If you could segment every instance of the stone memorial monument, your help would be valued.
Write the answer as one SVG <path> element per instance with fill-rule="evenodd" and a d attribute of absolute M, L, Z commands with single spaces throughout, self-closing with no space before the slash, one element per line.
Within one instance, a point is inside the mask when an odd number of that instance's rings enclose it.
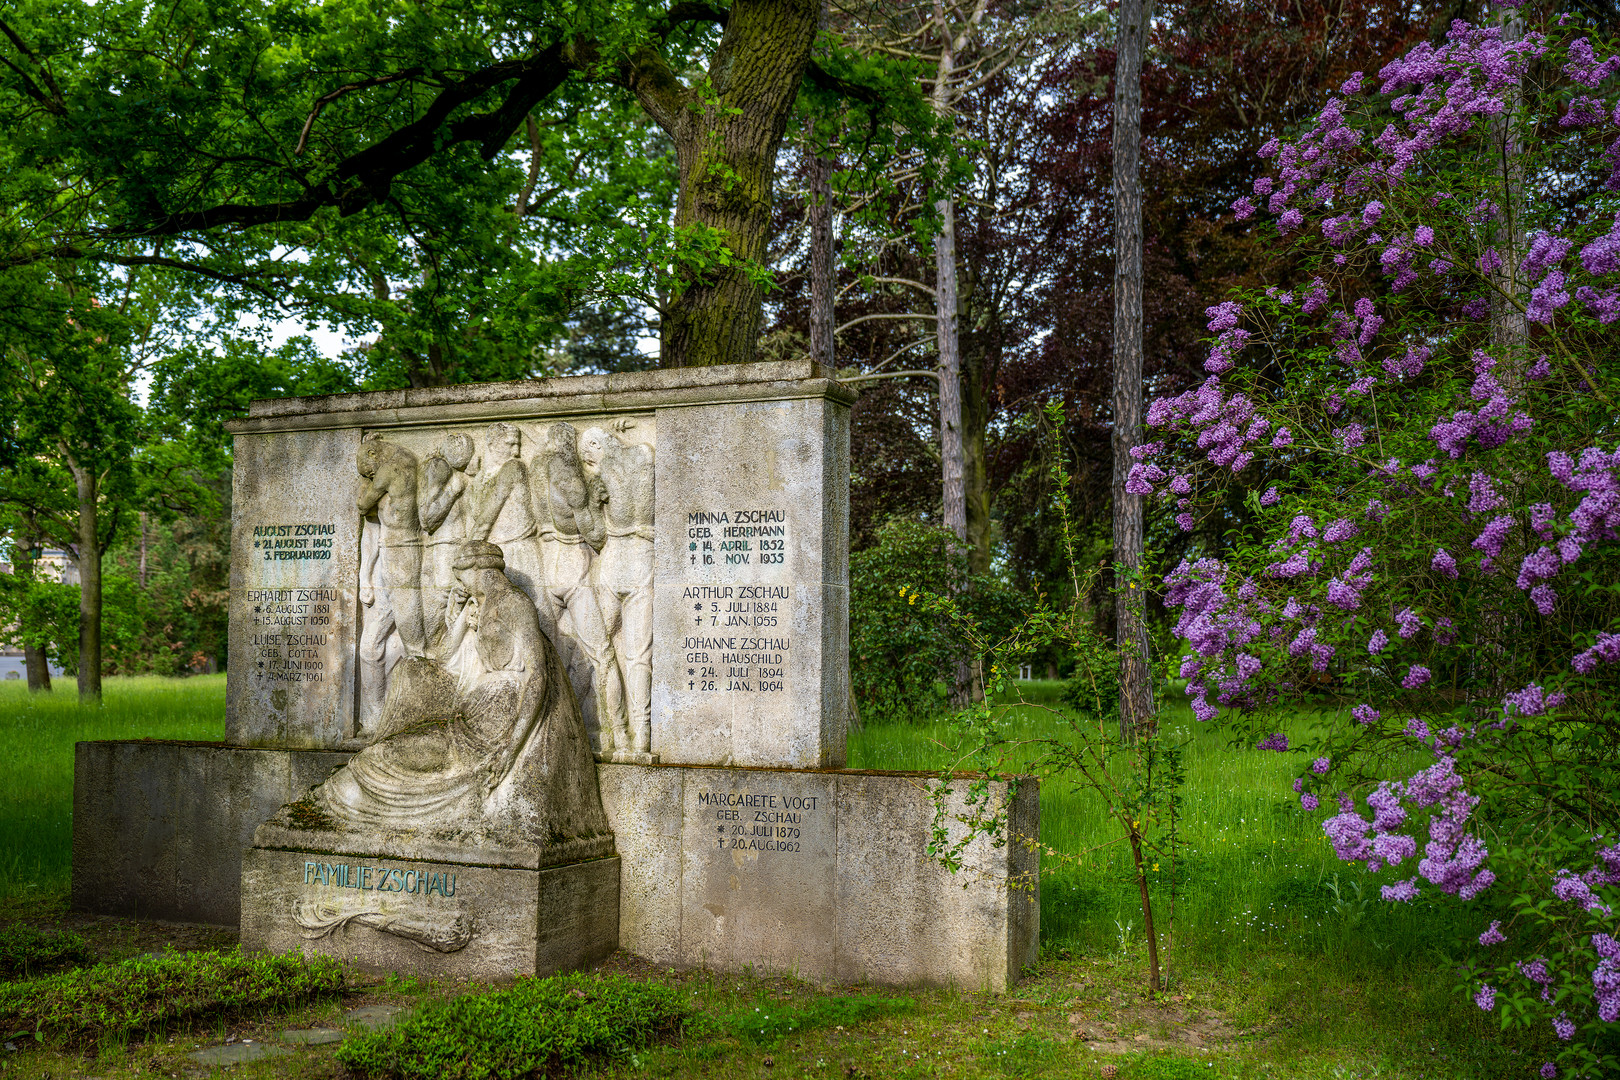
<path fill-rule="evenodd" d="M 376 968 L 486 977 L 572 968 L 622 947 L 660 963 L 795 971 L 809 977 L 1004 988 L 1034 955 L 1039 925 L 1032 846 L 976 840 L 955 878 L 927 857 L 934 778 L 857 772 L 843 768 L 848 701 L 848 409 L 854 394 L 812 363 L 766 364 L 256 402 L 235 431 L 235 484 L 226 744 L 81 743 L 76 767 L 74 903 L 79 909 L 240 924 L 246 947 L 330 952 Z M 1034 783 L 999 787 L 1020 836 L 1039 831 Z"/>

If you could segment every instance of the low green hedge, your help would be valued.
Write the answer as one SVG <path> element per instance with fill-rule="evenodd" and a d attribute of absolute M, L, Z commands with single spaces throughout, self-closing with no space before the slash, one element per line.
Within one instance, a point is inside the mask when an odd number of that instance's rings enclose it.
<path fill-rule="evenodd" d="M 690 1011 L 682 994 L 674 988 L 612 976 L 600 979 L 577 975 L 520 979 L 513 988 L 466 995 L 425 1005 L 394 1027 L 351 1037 L 337 1050 L 337 1059 L 355 1075 L 372 1080 L 510 1080 L 518 1077 L 576 1071 L 601 1059 L 622 1057 L 658 1038 L 681 1031 Z"/>
<path fill-rule="evenodd" d="M 32 1035 L 50 1045 L 86 1045 L 108 1037 L 117 1039 L 292 1007 L 343 992 L 347 981 L 343 964 L 325 957 L 304 958 L 297 955 L 245 955 L 235 950 L 144 957 L 90 967 L 27 981 L 0 984 L 0 1031 L 9 1037 Z"/>

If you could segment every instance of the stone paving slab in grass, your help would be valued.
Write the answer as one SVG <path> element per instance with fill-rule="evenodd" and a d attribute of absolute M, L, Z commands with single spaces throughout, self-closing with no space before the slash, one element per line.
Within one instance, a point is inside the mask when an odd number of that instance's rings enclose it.
<path fill-rule="evenodd" d="M 187 1054 L 188 1058 L 204 1065 L 226 1067 L 293 1053 L 289 1048 L 266 1043 L 244 1041 L 206 1048 Z"/>
<path fill-rule="evenodd" d="M 374 1004 L 350 1010 L 345 1017 L 345 1022 L 350 1025 L 376 1029 L 390 1027 L 402 1019 L 408 1011 L 405 1007 L 387 1004 Z"/>
<path fill-rule="evenodd" d="M 341 1042 L 345 1037 L 345 1033 L 339 1030 L 328 1028 L 313 1028 L 309 1029 L 291 1029 L 282 1031 L 279 1037 L 282 1042 L 298 1045 L 317 1046 Z"/>

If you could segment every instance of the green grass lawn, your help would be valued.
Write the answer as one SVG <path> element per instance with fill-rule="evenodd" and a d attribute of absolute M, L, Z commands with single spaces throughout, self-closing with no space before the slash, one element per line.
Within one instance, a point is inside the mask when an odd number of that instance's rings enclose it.
<path fill-rule="evenodd" d="M 1159 930 L 1170 934 L 1169 960 L 1229 966 L 1278 949 L 1333 953 L 1338 963 L 1383 965 L 1391 953 L 1407 956 L 1449 943 L 1457 932 L 1438 909 L 1379 901 L 1378 885 L 1398 875 L 1376 879 L 1337 861 L 1321 827 L 1321 815 L 1304 813 L 1291 787 L 1300 764 L 1295 756 L 1230 747 L 1224 735 L 1194 721 L 1187 707 L 1172 704 L 1162 719 L 1172 736 L 1189 739 L 1183 823 L 1187 845 L 1178 865 L 1156 861 Z M 1118 841 L 1120 833 L 1095 794 L 1048 779 L 1041 788 L 1041 840 L 1062 853 L 1093 852 L 1075 864 L 1047 857 L 1042 876 L 1042 933 L 1045 946 L 1095 953 L 1140 933 L 1143 922 L 1128 850 Z M 957 757 L 947 749 L 957 738 L 944 721 L 929 725 L 873 725 L 851 735 L 849 750 L 852 768 L 937 770 Z M 1043 708 L 1020 708 L 1011 720 L 1014 736 L 1063 738 L 1069 725 Z M 1022 683 L 1027 700 L 1056 707 L 1062 683 Z M 1171 898 L 1171 873 L 1179 874 L 1180 887 Z M 1308 724 L 1302 720 L 1292 735 L 1297 738 Z"/>
<path fill-rule="evenodd" d="M 1377 883 L 1334 859 L 1315 816 L 1303 814 L 1290 787 L 1297 763 L 1286 756 L 1233 747 L 1174 707 L 1164 722 L 1189 737 L 1182 886 L 1171 903 L 1167 866 L 1161 864 L 1158 901 L 1170 986 L 1157 1000 L 1147 1000 L 1141 916 L 1123 849 L 1102 845 L 1115 837 L 1093 796 L 1048 780 L 1041 791 L 1042 841 L 1065 852 L 1097 849 L 1078 863 L 1047 859 L 1042 873 L 1042 961 L 1018 989 L 1000 997 L 944 991 L 907 991 L 905 1010 L 790 1038 L 769 1046 L 711 1032 L 607 1068 L 614 1076 L 878 1077 L 1096 1076 L 1101 1062 L 1118 1061 L 1120 1080 L 1187 1077 L 1480 1078 L 1534 1075 L 1551 1034 L 1506 1038 L 1455 987 L 1460 937 L 1471 929 L 1437 906 L 1386 904 L 1377 898 Z M 70 687 L 32 699 L 22 687 L 0 686 L 0 892 L 16 911 L 61 911 L 69 869 L 73 743 L 86 739 L 143 738 L 218 739 L 223 733 L 224 677 L 110 679 L 100 708 L 79 707 Z M 685 985 L 717 1023 L 738 1012 L 807 1009 L 848 989 L 806 987 L 787 980 L 641 970 L 638 976 Z M 867 726 L 849 739 L 852 767 L 933 770 L 948 761 L 949 726 Z M 165 1055 L 189 1043 L 184 1039 L 97 1062 L 97 1076 L 133 1077 L 186 1067 Z M 242 1076 L 337 1077 L 340 1071 L 328 1054 L 280 1059 L 237 1070 Z M 17 1059 L 12 1075 L 78 1075 L 52 1052 Z M 387 984 L 402 1005 L 464 989 L 407 980 Z M 1037 735 L 1063 730 L 1049 714 L 1030 709 L 1011 719 L 1014 729 Z M 1025 686 L 1036 700 L 1057 701 L 1058 683 Z M 251 1037 L 267 1038 L 290 1017 L 259 1021 Z"/>
<path fill-rule="evenodd" d="M 70 871 L 74 743 L 81 741 L 135 738 L 217 740 L 224 737 L 225 675 L 178 679 L 156 677 L 108 678 L 100 707 L 80 706 L 72 679 L 58 679 L 52 693 L 31 695 L 21 681 L 0 682 L 0 860 L 0 897 L 65 890 Z"/>

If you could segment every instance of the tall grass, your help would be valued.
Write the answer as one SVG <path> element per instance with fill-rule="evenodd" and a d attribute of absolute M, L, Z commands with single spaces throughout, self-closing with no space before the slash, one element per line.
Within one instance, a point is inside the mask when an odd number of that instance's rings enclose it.
<path fill-rule="evenodd" d="M 1224 735 L 1194 721 L 1186 707 L 1172 704 L 1161 718 L 1172 736 L 1187 740 L 1181 829 L 1186 842 L 1179 859 L 1155 862 L 1155 916 L 1161 931 L 1167 929 L 1172 972 L 1177 959 L 1203 966 L 1243 968 L 1279 952 L 1313 957 L 1345 971 L 1389 970 L 1413 962 L 1432 967 L 1462 930 L 1444 908 L 1381 901 L 1378 887 L 1397 875 L 1373 876 L 1337 860 L 1321 828 L 1322 814 L 1304 813 L 1291 787 L 1300 765 L 1296 756 L 1231 746 Z M 1047 776 L 1040 790 L 1041 842 L 1073 859 L 1044 857 L 1041 887 L 1042 943 L 1092 954 L 1120 950 L 1141 937 L 1142 917 L 1128 850 L 1097 794 Z M 871 725 L 850 735 L 851 767 L 936 770 L 956 759 L 950 749 L 958 740 L 947 722 L 917 725 Z M 1062 738 L 1070 732 L 1067 722 L 1044 708 L 1010 708 L 1007 719 L 1013 738 Z M 1023 683 L 1026 698 L 1056 707 L 1061 683 Z M 1314 725 L 1312 716 L 1302 713 L 1286 725 L 1295 741 Z M 1010 763 L 1022 768 L 1029 755 Z"/>
<path fill-rule="evenodd" d="M 64 887 L 70 874 L 74 743 L 81 741 L 138 738 L 217 740 L 224 736 L 225 675 L 177 679 L 152 676 L 105 679 L 102 703 L 81 706 L 71 680 L 59 680 L 54 692 L 31 695 L 20 681 L 0 682 L 0 852 L 0 896 Z"/>

